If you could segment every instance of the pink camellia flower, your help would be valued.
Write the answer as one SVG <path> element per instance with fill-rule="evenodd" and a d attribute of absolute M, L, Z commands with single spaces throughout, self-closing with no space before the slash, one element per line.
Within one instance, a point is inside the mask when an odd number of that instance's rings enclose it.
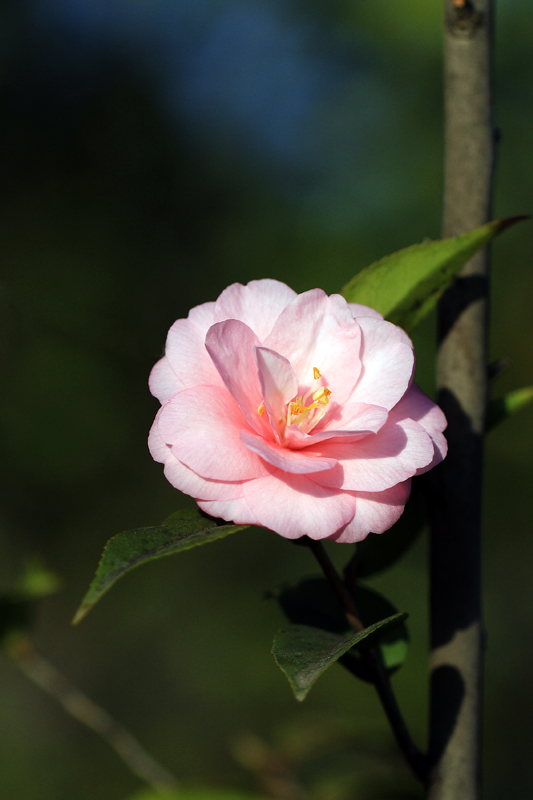
<path fill-rule="evenodd" d="M 148 439 L 153 458 L 164 464 L 166 477 L 174 487 L 195 498 L 200 508 L 210 515 L 240 524 L 255 524 L 271 529 L 291 540 L 304 536 L 350 543 L 389 529 L 402 513 L 409 494 L 412 476 L 425 472 L 443 459 L 448 445 L 442 433 L 447 423 L 441 410 L 413 384 L 414 355 L 411 341 L 405 332 L 368 307 L 348 303 L 339 295 L 328 296 L 318 288 L 299 295 L 279 281 L 259 280 L 245 286 L 236 283 L 224 290 L 217 300 L 193 308 L 186 319 L 177 320 L 168 333 L 165 356 L 155 365 L 150 377 L 150 389 L 162 404 Z"/>

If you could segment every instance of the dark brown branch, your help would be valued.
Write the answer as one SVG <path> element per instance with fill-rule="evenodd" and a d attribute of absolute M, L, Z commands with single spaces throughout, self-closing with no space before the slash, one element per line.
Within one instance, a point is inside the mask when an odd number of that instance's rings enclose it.
<path fill-rule="evenodd" d="M 430 759 L 432 764 L 428 800 L 475 800 L 480 797 L 480 770 L 483 638 L 480 570 L 481 498 L 483 442 L 487 388 L 487 335 L 489 275 L 489 258 L 487 248 L 468 263 L 454 285 L 446 292 L 439 306 L 439 346 L 437 376 L 440 404 L 448 419 L 449 454 L 432 479 L 431 608 L 432 668 L 430 714 Z M 494 151 L 494 137 L 491 112 L 491 88 L 492 0 L 467 0 L 463 3 L 445 0 L 444 62 L 445 106 L 445 173 L 443 223 L 443 236 L 454 236 L 484 224 L 490 217 Z"/>

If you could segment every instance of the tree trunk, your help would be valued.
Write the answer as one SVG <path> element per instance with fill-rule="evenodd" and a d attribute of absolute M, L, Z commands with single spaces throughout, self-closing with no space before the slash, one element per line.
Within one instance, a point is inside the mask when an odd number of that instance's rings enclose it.
<path fill-rule="evenodd" d="M 480 772 L 483 640 L 481 590 L 481 494 L 483 443 L 487 390 L 487 338 L 489 271 L 489 255 L 487 247 L 466 265 L 463 272 L 442 298 L 438 318 L 439 349 L 437 367 L 439 402 L 448 419 L 449 455 L 435 472 L 432 482 L 431 599 L 431 642 L 432 646 L 429 750 L 431 769 L 427 800 L 477 800 L 481 797 Z M 492 0 L 445 0 L 444 57 L 445 114 L 445 161 L 443 237 L 454 236 L 484 224 L 490 217 L 494 146 L 491 105 Z"/>

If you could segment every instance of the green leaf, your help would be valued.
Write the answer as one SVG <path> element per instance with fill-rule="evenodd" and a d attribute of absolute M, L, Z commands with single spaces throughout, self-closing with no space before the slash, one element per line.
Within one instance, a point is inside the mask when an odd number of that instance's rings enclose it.
<path fill-rule="evenodd" d="M 389 630 L 384 631 L 377 645 L 383 664 L 390 675 L 403 665 L 408 652 L 409 636 L 407 627 L 404 621 Z M 391 601 L 375 589 L 359 584 L 354 592 L 356 606 L 365 625 L 369 625 L 382 619 L 398 614 L 397 609 Z M 366 680 L 371 680 L 360 667 L 355 673 Z M 355 650 L 348 654 L 352 660 L 356 659 L 361 663 Z"/>
<path fill-rule="evenodd" d="M 313 684 L 327 668 L 337 661 L 354 646 L 374 635 L 379 631 L 399 623 L 407 616 L 404 612 L 380 621 L 366 628 L 362 631 L 348 636 L 342 636 L 306 625 L 290 625 L 280 630 L 275 637 L 272 650 L 275 661 L 287 677 L 296 698 L 301 701 L 305 698 Z"/>
<path fill-rule="evenodd" d="M 286 617 L 291 623 L 306 625 L 323 629 L 336 634 L 346 634 L 350 629 L 343 608 L 329 582 L 323 576 L 313 576 L 302 579 L 298 584 L 290 586 L 284 585 L 268 595 L 276 599 Z"/>
<path fill-rule="evenodd" d="M 436 305 L 443 292 L 473 255 L 490 241 L 493 237 L 520 220 L 527 219 L 527 216 L 517 216 L 491 222 L 473 231 L 451 238 L 417 244 L 390 255 L 364 269 L 343 287 L 341 292 L 348 302 L 360 303 L 371 307 L 382 313 L 385 318 L 408 331 L 412 330 Z"/>
<path fill-rule="evenodd" d="M 310 577 L 291 587 L 283 587 L 274 594 L 289 621 L 295 625 L 308 626 L 326 631 L 337 638 L 345 636 L 351 631 L 341 605 L 335 593 L 326 579 L 322 577 Z M 403 664 L 407 653 L 409 637 L 406 625 L 402 622 L 389 630 L 381 631 L 380 639 L 375 645 L 389 674 L 395 671 Z M 367 626 L 397 615 L 397 609 L 380 593 L 366 586 L 358 585 L 354 593 L 354 600 L 362 621 Z M 372 681 L 356 650 L 351 650 L 341 657 L 340 663 L 356 676 L 366 681 Z"/>
<path fill-rule="evenodd" d="M 73 620 L 73 624 L 77 624 L 113 584 L 127 572 L 143 563 L 215 541 L 251 526 L 245 525 L 218 525 L 216 520 L 203 516 L 198 509 L 177 511 L 166 519 L 162 525 L 135 529 L 119 534 L 110 539 L 105 548 L 95 576 Z"/>
<path fill-rule="evenodd" d="M 533 386 L 531 386 L 509 392 L 502 397 L 490 400 L 488 406 L 486 425 L 486 432 L 490 431 L 503 421 L 532 402 L 533 400 Z"/>
<path fill-rule="evenodd" d="M 347 573 L 353 567 L 355 575 L 358 579 L 372 575 L 382 571 L 391 566 L 404 555 L 422 532 L 426 523 L 426 508 L 418 479 L 413 482 L 412 492 L 404 512 L 397 522 L 387 531 L 379 535 L 371 534 L 362 541 L 357 543 L 355 555 L 348 568 Z"/>

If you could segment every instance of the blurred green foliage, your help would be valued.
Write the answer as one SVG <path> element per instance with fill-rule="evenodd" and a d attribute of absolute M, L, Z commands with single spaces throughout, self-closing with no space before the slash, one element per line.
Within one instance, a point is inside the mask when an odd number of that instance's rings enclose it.
<path fill-rule="evenodd" d="M 362 41 L 375 87 L 349 116 L 335 118 L 344 145 L 333 154 L 340 166 L 323 192 L 292 195 L 265 178 L 264 165 L 192 133 L 180 115 L 164 116 L 157 92 L 134 57 L 113 40 L 103 41 L 96 61 L 72 67 L 60 46 L 68 34 L 31 23 L 25 4 L 2 3 L 0 14 L 5 51 L 1 64 L 3 178 L 2 183 L 0 356 L 2 364 L 0 581 L 13 586 L 28 554 L 38 553 L 64 583 L 64 591 L 43 600 L 32 628 L 35 645 L 82 689 L 130 728 L 151 752 L 187 785 L 212 785 L 280 796 L 280 771 L 294 797 L 377 800 L 420 797 L 420 790 L 399 758 L 374 692 L 335 665 L 302 705 L 295 703 L 268 650 L 283 620 L 274 602 L 261 599 L 266 591 L 315 571 L 309 553 L 266 531 L 251 528 L 218 543 L 150 564 L 124 580 L 75 631 L 68 624 L 92 577 L 105 542 L 120 530 L 157 523 L 179 507 L 192 507 L 170 487 L 146 450 L 145 439 L 158 405 L 145 386 L 149 370 L 161 354 L 169 325 L 195 304 L 214 299 L 227 284 L 266 276 L 284 280 L 298 292 L 316 286 L 335 292 L 361 268 L 398 249 L 439 235 L 442 136 L 439 3 L 347 0 L 324 3 L 279 2 L 289 25 L 317 30 L 313 46 L 325 53 L 334 31 L 355 54 Z M 487 629 L 486 799 L 531 797 L 531 642 L 522 632 L 531 626 L 533 603 L 528 592 L 533 545 L 530 505 L 532 414 L 528 409 L 492 432 L 487 444 L 485 581 Z M 137 781 L 104 745 L 40 693 L 9 661 L 0 661 L 1 708 L 0 793 L 12 800 L 122 800 L 140 789 Z M 495 118 L 501 132 L 494 218 L 530 212 L 533 206 L 531 10 L 526 0 L 506 0 L 498 14 Z M 497 395 L 532 383 L 531 226 L 526 223 L 494 243 L 492 356 L 508 356 L 512 367 L 498 380 Z M 371 581 L 410 617 L 411 646 L 406 665 L 393 680 L 415 738 L 424 746 L 427 666 L 425 543 L 422 539 L 396 567 Z M 431 393 L 434 322 L 429 319 L 415 334 L 419 383 Z M 362 155 L 351 154 L 351 141 L 374 103 L 385 110 Z M 339 569 L 352 554 L 345 545 L 330 548 Z M 334 114 L 338 96 L 319 113 Z"/>

